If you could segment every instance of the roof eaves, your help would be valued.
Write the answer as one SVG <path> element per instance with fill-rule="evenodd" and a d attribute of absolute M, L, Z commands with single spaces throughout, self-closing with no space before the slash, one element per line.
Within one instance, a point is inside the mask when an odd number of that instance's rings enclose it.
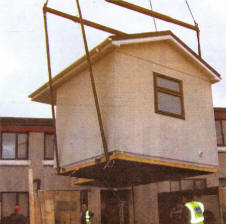
<path fill-rule="evenodd" d="M 112 51 L 116 46 L 120 46 L 122 44 L 128 44 L 141 42 L 145 42 L 165 40 L 169 40 L 178 46 L 185 52 L 189 55 L 201 66 L 210 73 L 213 78 L 212 83 L 220 81 L 221 77 L 219 73 L 214 69 L 198 55 L 182 41 L 170 31 L 158 31 L 160 32 L 155 32 L 132 34 L 128 34 L 115 36 L 111 36 L 105 40 L 97 46 L 90 51 L 91 63 L 93 64 L 100 59 L 107 53 Z M 86 55 L 85 55 L 79 59 L 71 65 L 54 77 L 52 81 L 54 91 L 61 85 L 69 79 L 77 74 L 78 74 L 87 68 L 88 64 L 86 59 Z M 48 95 L 49 87 L 49 83 L 47 82 L 42 86 L 28 96 L 34 101 L 42 102 L 46 103 L 50 103 L 48 99 L 44 102 L 43 100 L 37 100 L 40 96 L 44 95 Z"/>
<path fill-rule="evenodd" d="M 69 79 L 83 71 L 87 68 L 88 64 L 86 57 L 86 55 L 84 55 L 68 67 L 55 76 L 52 80 L 53 89 L 54 91 L 65 82 L 69 80 Z M 112 51 L 115 47 L 112 43 L 111 39 L 108 38 L 94 48 L 89 52 L 92 64 L 96 63 L 99 60 L 106 54 Z M 39 88 L 28 96 L 31 100 L 41 102 L 43 102 L 39 100 L 36 100 L 42 95 L 46 95 L 49 90 L 49 82 L 47 82 Z M 47 101 L 43 103 L 50 103 L 48 99 Z M 55 104 L 55 100 L 54 98 L 54 102 Z"/>
<path fill-rule="evenodd" d="M 219 81 L 222 79 L 222 78 L 220 74 L 212 67 L 203 59 L 190 48 L 181 40 L 176 36 L 172 33 L 171 34 L 175 41 L 177 41 L 187 52 L 187 53 L 191 54 L 192 57 L 193 55 L 193 59 L 194 57 L 199 64 L 199 61 L 203 64 L 210 73 L 215 73 L 213 74 L 218 82 Z"/>

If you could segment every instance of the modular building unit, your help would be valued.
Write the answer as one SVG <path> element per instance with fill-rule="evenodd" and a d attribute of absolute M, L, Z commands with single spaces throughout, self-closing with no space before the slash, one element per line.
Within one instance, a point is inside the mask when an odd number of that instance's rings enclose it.
<path fill-rule="evenodd" d="M 106 140 L 108 147 L 109 159 L 115 162 L 110 163 L 111 167 L 105 168 L 105 158 L 95 104 L 90 81 L 89 72 L 85 56 L 80 59 L 56 76 L 53 80 L 54 97 L 56 108 L 56 119 L 57 137 L 59 153 L 60 173 L 65 175 L 69 174 L 80 178 L 93 179 L 93 184 L 114 187 L 127 186 L 154 182 L 207 173 L 216 172 L 218 164 L 214 118 L 212 105 L 211 84 L 220 80 L 220 75 L 209 65 L 188 47 L 170 31 L 119 36 L 112 36 L 99 45 L 90 52 L 94 76 Z M 45 103 L 50 103 L 49 86 L 46 84 L 30 95 L 32 100 Z"/>

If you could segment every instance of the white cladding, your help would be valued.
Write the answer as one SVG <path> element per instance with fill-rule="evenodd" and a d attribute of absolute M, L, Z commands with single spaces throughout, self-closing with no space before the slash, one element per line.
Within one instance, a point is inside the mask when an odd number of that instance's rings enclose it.
<path fill-rule="evenodd" d="M 194 164 L 206 167 L 217 166 L 218 162 L 211 90 L 211 85 L 208 74 L 193 61 L 178 49 L 165 41 L 133 44 L 118 47 L 112 52 L 93 65 L 94 76 L 100 105 L 102 118 L 109 151 L 119 151 L 126 152 L 187 164 Z M 103 150 L 97 117 L 89 76 L 89 71 L 87 70 L 72 78 L 57 89 L 57 131 L 60 162 L 61 166 L 69 166 L 88 159 L 92 159 L 103 154 Z M 185 120 L 155 113 L 154 106 L 154 89 L 153 76 L 154 72 L 181 80 L 183 84 L 183 88 L 185 115 Z"/>

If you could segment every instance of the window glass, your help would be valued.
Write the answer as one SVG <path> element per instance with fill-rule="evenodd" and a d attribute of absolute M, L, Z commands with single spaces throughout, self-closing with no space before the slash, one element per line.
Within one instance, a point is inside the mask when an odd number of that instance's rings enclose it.
<path fill-rule="evenodd" d="M 28 204 L 29 206 L 28 199 L 28 193 L 24 192 L 12 192 L 14 193 L 8 192 L 3 192 L 2 195 L 2 217 L 5 217 L 10 215 L 14 210 L 15 205 L 19 205 L 21 209 L 20 212 L 22 214 L 26 216 L 24 217 L 28 217 Z"/>
<path fill-rule="evenodd" d="M 185 180 L 181 180 L 182 190 L 181 188 L 182 192 L 184 190 L 192 190 L 194 188 L 194 184 L 192 179 L 183 179 Z"/>
<path fill-rule="evenodd" d="M 175 96 L 160 92 L 158 92 L 158 109 L 161 111 L 167 112 L 175 114 L 182 115 L 181 105 L 181 101 L 180 97 Z"/>
<path fill-rule="evenodd" d="M 170 181 L 170 189 L 171 193 L 173 191 L 180 191 L 180 181 Z"/>
<path fill-rule="evenodd" d="M 29 210 L 28 205 L 28 193 L 18 193 L 19 198 L 19 202 L 18 203 L 21 208 L 21 209 L 20 213 L 24 215 L 26 217 L 28 217 L 28 208 Z"/>
<path fill-rule="evenodd" d="M 8 216 L 14 211 L 14 208 L 16 204 L 16 193 L 2 193 L 2 215 L 3 217 Z"/>
<path fill-rule="evenodd" d="M 224 145 L 226 145 L 226 120 L 222 120 L 222 125 L 224 138 Z"/>
<path fill-rule="evenodd" d="M 195 189 L 205 189 L 206 187 L 206 179 L 194 179 L 194 185 Z"/>
<path fill-rule="evenodd" d="M 18 145 L 18 159 L 26 159 L 27 157 L 27 134 L 18 134 L 18 143 L 17 141 Z"/>
<path fill-rule="evenodd" d="M 85 204 L 83 203 L 88 204 L 88 191 L 86 190 L 81 190 L 80 193 L 80 205 Z"/>
<path fill-rule="evenodd" d="M 155 105 L 155 112 L 158 113 L 166 115 L 184 119 L 184 111 L 183 98 L 182 85 L 182 81 L 160 74 L 156 73 L 154 73 L 154 77 Z"/>
<path fill-rule="evenodd" d="M 160 87 L 169 89 L 175 91 L 179 92 L 180 90 L 180 86 L 178 82 L 172 80 L 172 81 L 168 79 L 160 78 L 162 77 L 157 77 L 157 86 Z"/>
<path fill-rule="evenodd" d="M 15 159 L 15 154 L 16 156 L 15 150 L 16 134 L 14 133 L 3 133 L 2 136 L 2 158 L 5 159 Z"/>
<path fill-rule="evenodd" d="M 216 128 L 217 142 L 218 145 L 222 145 L 223 143 L 223 141 L 221 129 L 221 121 L 220 120 L 216 120 L 215 123 Z"/>
<path fill-rule="evenodd" d="M 45 134 L 45 152 L 44 159 L 49 160 L 55 159 L 54 158 L 54 134 Z"/>
<path fill-rule="evenodd" d="M 226 187 L 226 178 L 219 178 L 219 186 L 222 187 Z"/>

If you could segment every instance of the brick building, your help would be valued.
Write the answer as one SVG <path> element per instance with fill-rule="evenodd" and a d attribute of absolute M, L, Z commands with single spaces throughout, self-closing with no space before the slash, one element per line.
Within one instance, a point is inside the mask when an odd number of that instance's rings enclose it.
<path fill-rule="evenodd" d="M 21 206 L 21 211 L 25 216 L 29 216 L 28 181 L 28 169 L 30 166 L 33 170 L 34 180 L 34 188 L 44 190 L 72 190 L 76 188 L 71 186 L 71 177 L 57 176 L 56 177 L 54 169 L 54 147 L 52 121 L 51 119 L 29 118 L 14 118 L 2 117 L 0 121 L 0 194 L 1 198 L 0 203 L 0 217 L 8 216 L 12 212 L 15 205 L 18 204 Z"/>

